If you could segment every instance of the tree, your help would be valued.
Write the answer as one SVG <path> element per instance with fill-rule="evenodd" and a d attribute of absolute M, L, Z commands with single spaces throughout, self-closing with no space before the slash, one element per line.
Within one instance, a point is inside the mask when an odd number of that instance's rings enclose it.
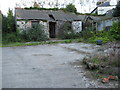
<path fill-rule="evenodd" d="M 77 12 L 77 11 L 74 5 L 70 4 L 68 5 L 67 5 L 65 10 L 68 12 L 78 13 Z"/>
<path fill-rule="evenodd" d="M 2 14 L 0 10 L 0 32 L 2 29 Z"/>
<path fill-rule="evenodd" d="M 2 33 L 5 34 L 3 33 L 8 33 L 7 22 L 7 17 L 3 15 L 2 16 Z"/>
<path fill-rule="evenodd" d="M 113 38 L 117 40 L 120 40 L 120 21 L 116 22 L 114 22 L 113 25 L 110 30 L 110 36 Z"/>
<path fill-rule="evenodd" d="M 1 36 L 2 36 L 2 14 L 0 10 L 0 42 L 1 42 L 2 38 Z M 0 43 L 1 44 L 1 43 Z"/>
<path fill-rule="evenodd" d="M 16 32 L 15 31 L 15 21 L 12 10 L 9 9 L 8 11 L 7 22 L 8 33 Z"/>
<path fill-rule="evenodd" d="M 36 3 L 38 2 L 34 2 L 34 7 L 36 8 L 40 8 L 39 4 Z"/>
<path fill-rule="evenodd" d="M 120 1 L 119 1 L 116 7 L 113 12 L 113 16 L 115 17 L 119 17 L 120 15 Z"/>

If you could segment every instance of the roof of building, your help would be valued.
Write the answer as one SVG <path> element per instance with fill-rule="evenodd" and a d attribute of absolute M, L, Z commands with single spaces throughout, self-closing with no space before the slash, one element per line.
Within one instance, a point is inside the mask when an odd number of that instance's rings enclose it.
<path fill-rule="evenodd" d="M 66 21 L 81 20 L 82 18 L 82 16 L 77 16 L 76 14 L 72 13 L 66 13 L 60 10 L 56 11 L 48 10 L 33 10 L 19 9 L 15 9 L 16 19 L 33 19 L 37 20 L 35 19 L 45 20 L 49 20 L 50 22 L 51 18 L 50 16 L 52 16 L 57 22 L 57 20 Z"/>
<path fill-rule="evenodd" d="M 94 21 L 95 22 L 104 21 L 105 20 L 112 19 L 114 17 L 111 15 L 107 14 L 104 16 L 87 16 L 85 20 L 86 21 L 88 19 L 90 19 Z"/>
<path fill-rule="evenodd" d="M 100 7 L 111 6 L 110 3 L 111 2 L 107 2 L 103 3 L 97 6 Z"/>

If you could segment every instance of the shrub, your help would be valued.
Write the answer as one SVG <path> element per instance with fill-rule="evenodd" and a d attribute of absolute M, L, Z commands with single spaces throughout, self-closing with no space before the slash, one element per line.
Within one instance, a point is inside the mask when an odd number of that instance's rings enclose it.
<path fill-rule="evenodd" d="M 118 22 L 114 22 L 112 27 L 111 28 L 109 32 L 110 35 L 108 36 L 110 36 L 116 40 L 120 40 L 120 21 Z"/>
<path fill-rule="evenodd" d="M 104 42 L 102 43 L 107 43 L 109 41 L 113 41 L 118 40 L 119 42 L 120 38 L 120 22 L 114 22 L 113 25 L 109 31 L 104 30 L 95 32 L 96 31 L 90 30 L 86 30 L 82 31 L 82 33 L 83 39 L 87 41 L 92 43 L 96 43 L 96 40 L 101 40 Z"/>
<path fill-rule="evenodd" d="M 22 31 L 21 36 L 22 40 L 27 41 L 43 41 L 48 39 L 46 34 L 43 29 L 43 26 L 41 25 L 35 25 L 35 27 L 33 28 L 27 28 L 27 29 Z"/>
<path fill-rule="evenodd" d="M 12 33 L 8 34 L 2 34 L 2 40 L 3 44 L 9 43 L 12 42 L 17 42 L 21 41 L 21 40 L 17 33 Z"/>
<path fill-rule="evenodd" d="M 75 39 L 80 37 L 81 35 L 81 33 L 75 33 L 74 30 L 73 30 L 70 22 L 64 22 L 66 23 L 62 24 L 58 30 L 58 38 L 63 39 Z"/>
<path fill-rule="evenodd" d="M 95 36 L 95 31 L 91 30 L 84 30 L 80 33 L 83 35 L 80 35 L 84 38 L 82 39 L 86 39 L 85 40 Z"/>
<path fill-rule="evenodd" d="M 107 37 L 98 37 L 96 36 L 91 38 L 90 37 L 89 42 L 94 43 L 96 43 L 97 40 L 102 40 L 103 43 L 106 43 L 111 40 Z"/>
<path fill-rule="evenodd" d="M 63 39 L 70 39 L 71 35 L 73 32 L 72 28 L 71 27 L 71 23 L 69 22 L 65 22 L 65 23 L 61 25 L 58 31 L 58 38 Z"/>

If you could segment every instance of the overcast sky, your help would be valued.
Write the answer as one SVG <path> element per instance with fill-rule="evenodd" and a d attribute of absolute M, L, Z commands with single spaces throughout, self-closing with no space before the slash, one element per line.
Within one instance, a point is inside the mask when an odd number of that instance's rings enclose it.
<path fill-rule="evenodd" d="M 6 15 L 8 11 L 9 8 L 13 10 L 15 9 L 13 8 L 17 6 L 20 7 L 28 7 L 33 6 L 33 2 L 36 1 L 40 3 L 43 3 L 45 1 L 45 3 L 43 7 L 45 8 L 49 8 L 50 6 L 48 4 L 50 1 L 51 5 L 53 1 L 54 4 L 56 1 L 59 1 L 57 2 L 61 5 L 58 7 L 64 7 L 63 4 L 67 4 L 66 5 L 70 3 L 73 3 L 77 9 L 78 12 L 83 13 L 88 13 L 92 11 L 96 6 L 96 3 L 98 0 L 1 0 L 0 3 L 0 9 L 4 15 Z M 116 0 L 111 0 L 114 1 Z M 51 6 L 52 8 L 52 4 Z"/>

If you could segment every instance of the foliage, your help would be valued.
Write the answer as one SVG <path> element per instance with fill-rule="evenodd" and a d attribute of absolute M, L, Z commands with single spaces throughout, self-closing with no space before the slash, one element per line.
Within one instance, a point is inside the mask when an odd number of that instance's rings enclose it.
<path fill-rule="evenodd" d="M 100 31 L 96 31 L 96 32 L 92 30 L 86 30 L 82 31 L 82 33 L 83 39 L 87 41 L 88 42 L 92 43 L 96 43 L 97 40 L 102 40 L 103 43 L 107 43 L 109 41 L 113 41 L 118 40 L 119 42 L 120 38 L 120 22 L 114 22 L 113 25 L 109 31 L 105 30 Z"/>
<path fill-rule="evenodd" d="M 68 37 L 69 37 L 72 32 L 73 34 L 73 31 L 71 27 L 71 23 L 69 22 L 65 22 L 64 24 L 60 25 L 60 27 L 58 31 L 58 37 L 62 39 L 68 39 Z"/>
<path fill-rule="evenodd" d="M 111 40 L 107 37 L 99 37 L 95 36 L 97 37 L 93 37 L 89 39 L 89 42 L 94 43 L 96 43 L 97 40 L 102 40 L 103 43 L 106 43 Z"/>
<path fill-rule="evenodd" d="M 119 17 L 120 15 L 120 1 L 119 1 L 115 9 L 114 8 L 113 16 L 115 17 Z"/>
<path fill-rule="evenodd" d="M 34 9 L 37 10 L 35 9 L 40 10 L 51 10 L 56 11 L 60 9 L 56 8 L 44 8 L 32 7 L 29 8 L 27 7 L 24 8 L 28 10 Z"/>
<path fill-rule="evenodd" d="M 95 33 L 93 37 L 89 38 L 89 42 L 94 43 L 96 43 L 97 40 L 102 40 L 103 43 L 105 43 L 111 40 L 112 42 L 113 39 L 109 36 L 109 32 L 105 30 L 101 31 L 97 31 L 96 35 Z"/>
<path fill-rule="evenodd" d="M 3 39 L 2 40 L 3 44 L 6 44 L 16 42 L 32 41 L 42 41 L 47 40 L 47 36 L 44 31 L 42 26 L 38 25 L 37 25 L 33 28 L 27 28 L 27 29 L 22 31 L 23 32 L 19 32 L 20 30 L 17 29 L 16 32 L 7 33 L 3 33 L 2 36 Z"/>
<path fill-rule="evenodd" d="M 73 30 L 70 22 L 65 22 L 65 23 L 61 25 L 58 31 L 58 38 L 63 39 L 74 39 L 80 37 L 80 33 L 75 33 Z"/>
<path fill-rule="evenodd" d="M 0 12 L 0 32 L 2 29 L 2 14 Z"/>
<path fill-rule="evenodd" d="M 72 3 L 68 5 L 67 5 L 65 10 L 68 12 L 77 13 L 77 10 L 73 4 Z"/>
<path fill-rule="evenodd" d="M 2 32 L 3 34 L 8 33 L 7 22 L 7 17 L 6 16 L 2 16 Z"/>
<path fill-rule="evenodd" d="M 2 15 L 0 11 L 0 46 L 2 43 L 1 44 L 2 39 Z"/>
<path fill-rule="evenodd" d="M 22 40 L 27 41 L 42 41 L 47 40 L 47 36 L 44 31 L 43 28 L 43 26 L 41 25 L 35 25 L 35 27 L 33 28 L 27 28 L 27 29 L 22 31 L 21 34 Z"/>
<path fill-rule="evenodd" d="M 95 31 L 93 30 L 83 30 L 81 33 L 82 38 L 86 40 L 87 39 L 92 38 L 90 37 L 94 37 L 95 33 Z"/>
<path fill-rule="evenodd" d="M 65 43 L 69 43 L 74 42 L 75 43 L 83 41 L 81 37 L 80 39 L 68 39 L 55 41 L 48 41 L 34 42 L 28 42 L 30 43 L 26 42 L 28 43 L 23 42 L 19 41 L 21 42 L 13 42 L 7 43 L 3 43 L 2 47 L 8 47 L 21 46 L 26 46 L 39 45 L 48 44 L 52 44 Z"/>
<path fill-rule="evenodd" d="M 12 10 L 9 9 L 7 19 L 7 23 L 8 33 L 15 32 L 15 20 L 13 15 Z"/>
<path fill-rule="evenodd" d="M 3 44 L 6 44 L 12 42 L 17 42 L 21 41 L 20 37 L 16 34 L 18 33 L 8 33 L 10 34 L 6 33 L 8 34 L 2 34 L 2 40 Z"/>
<path fill-rule="evenodd" d="M 97 5 L 103 4 L 101 2 L 97 2 Z"/>
<path fill-rule="evenodd" d="M 65 7 L 67 8 L 59 8 L 61 9 L 57 8 L 45 8 L 35 7 L 37 6 L 33 7 L 25 7 L 25 9 L 29 10 L 33 9 L 38 10 L 54 10 L 52 11 L 62 10 L 66 12 L 78 13 L 77 12 L 77 10 L 74 5 L 70 4 Z"/>
<path fill-rule="evenodd" d="M 120 40 L 120 21 L 118 22 L 114 22 L 112 28 L 111 26 L 111 30 L 108 32 L 110 32 L 110 36 L 116 40 Z"/>

